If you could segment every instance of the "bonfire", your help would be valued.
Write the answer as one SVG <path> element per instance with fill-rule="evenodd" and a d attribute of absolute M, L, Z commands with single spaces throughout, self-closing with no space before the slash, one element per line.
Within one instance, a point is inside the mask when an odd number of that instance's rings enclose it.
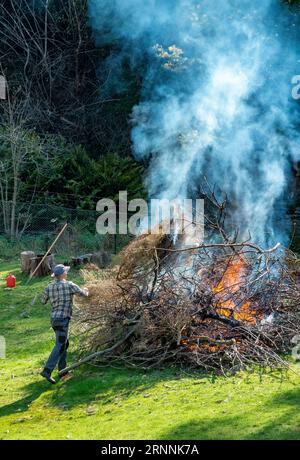
<path fill-rule="evenodd" d="M 175 364 L 225 372 L 244 369 L 253 364 L 268 366 L 287 366 L 281 355 L 291 349 L 294 336 L 300 332 L 299 262 L 295 254 L 281 248 L 279 244 L 265 250 L 249 240 L 238 242 L 236 231 L 234 239 L 226 235 L 223 217 L 224 203 L 219 203 L 214 196 L 213 202 L 215 209 L 214 218 L 209 217 L 210 243 L 185 246 L 184 242 L 186 235 L 170 236 L 165 233 L 162 224 L 160 233 L 142 235 L 131 242 L 121 253 L 121 265 L 113 270 L 93 272 L 82 270 L 91 297 L 78 300 L 78 327 L 83 338 L 82 355 L 89 354 L 83 361 L 123 362 L 127 365 L 144 368 L 153 368 L 171 363 Z"/>

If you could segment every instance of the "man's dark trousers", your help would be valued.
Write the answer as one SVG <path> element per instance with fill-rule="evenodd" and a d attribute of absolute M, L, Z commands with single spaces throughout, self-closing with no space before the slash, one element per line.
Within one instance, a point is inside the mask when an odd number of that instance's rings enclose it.
<path fill-rule="evenodd" d="M 67 351 L 69 344 L 68 337 L 68 333 L 70 317 L 63 319 L 52 319 L 51 324 L 56 336 L 56 342 L 54 347 L 49 357 L 45 366 L 45 370 L 46 370 L 51 374 L 56 366 L 57 365 L 59 371 L 63 370 L 66 366 Z"/>

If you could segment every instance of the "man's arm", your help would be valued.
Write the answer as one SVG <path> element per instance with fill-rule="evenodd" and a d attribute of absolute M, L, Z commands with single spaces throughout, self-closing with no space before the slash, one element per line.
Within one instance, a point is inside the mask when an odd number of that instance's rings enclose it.
<path fill-rule="evenodd" d="M 69 286 L 70 284 L 72 294 L 80 295 L 80 296 L 84 297 L 88 297 L 89 293 L 87 289 L 85 288 L 80 288 L 79 286 L 72 282 L 69 282 Z"/>
<path fill-rule="evenodd" d="M 49 298 L 49 291 L 48 287 L 47 287 L 44 292 L 41 299 L 42 303 L 45 304 L 48 302 Z"/>

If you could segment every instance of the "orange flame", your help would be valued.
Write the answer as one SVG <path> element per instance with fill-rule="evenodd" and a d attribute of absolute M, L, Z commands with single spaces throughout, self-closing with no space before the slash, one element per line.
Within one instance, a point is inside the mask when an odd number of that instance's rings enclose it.
<path fill-rule="evenodd" d="M 255 317 L 256 311 L 252 306 L 250 302 L 246 302 L 239 306 L 235 304 L 234 300 L 225 300 L 223 299 L 238 292 L 246 274 L 246 262 L 241 256 L 237 256 L 231 260 L 223 275 L 221 280 L 213 290 L 219 300 L 218 304 L 217 313 L 223 316 L 232 317 L 238 321 L 244 321 L 248 323 L 256 324 L 256 319 Z"/>

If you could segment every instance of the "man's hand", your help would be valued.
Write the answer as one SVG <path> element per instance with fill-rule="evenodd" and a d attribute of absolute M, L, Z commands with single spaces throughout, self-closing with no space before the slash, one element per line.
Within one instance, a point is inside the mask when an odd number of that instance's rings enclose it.
<path fill-rule="evenodd" d="M 89 295 L 89 292 L 87 288 L 83 288 L 83 290 L 85 293 L 86 297 L 90 296 Z"/>

